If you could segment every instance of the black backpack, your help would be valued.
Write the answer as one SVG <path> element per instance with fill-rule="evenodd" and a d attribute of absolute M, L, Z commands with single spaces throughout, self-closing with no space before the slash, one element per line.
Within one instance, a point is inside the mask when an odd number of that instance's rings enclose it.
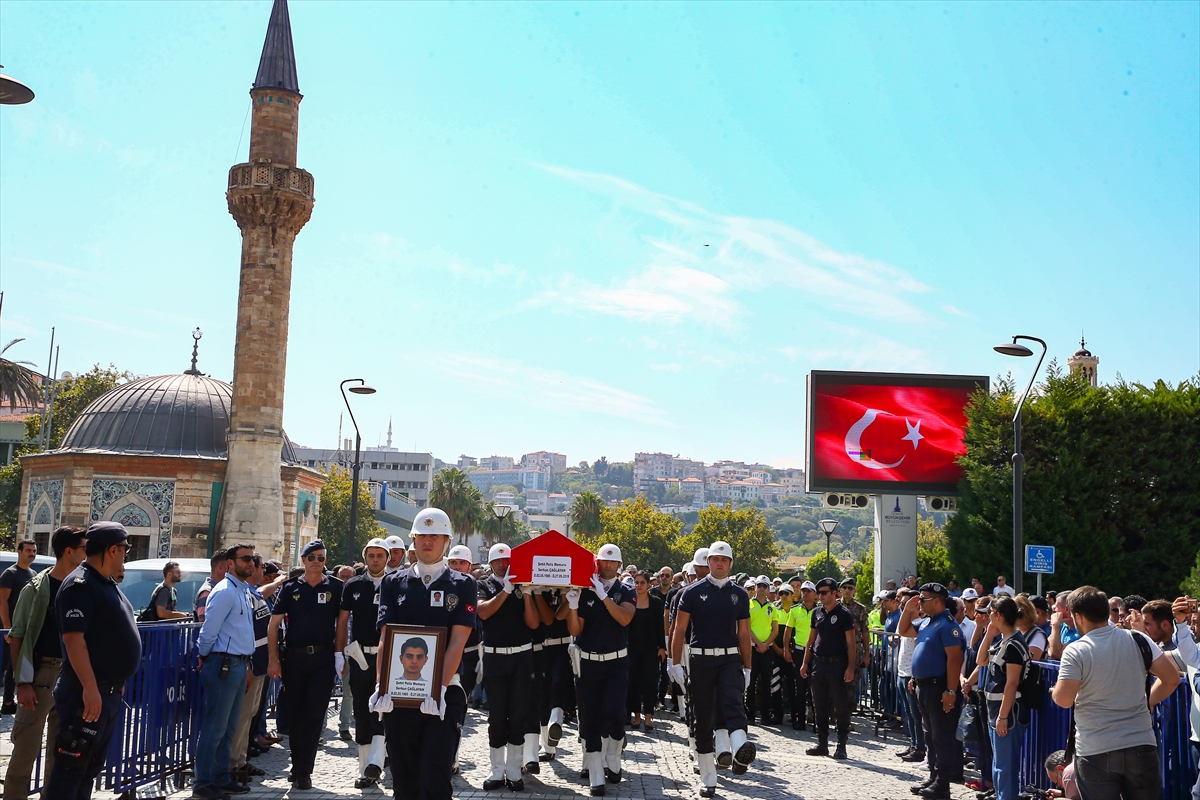
<path fill-rule="evenodd" d="M 160 593 L 166 588 L 164 583 L 160 583 L 153 592 L 146 608 L 138 615 L 138 621 L 145 623 L 159 621 L 156 610 L 156 602 Z"/>

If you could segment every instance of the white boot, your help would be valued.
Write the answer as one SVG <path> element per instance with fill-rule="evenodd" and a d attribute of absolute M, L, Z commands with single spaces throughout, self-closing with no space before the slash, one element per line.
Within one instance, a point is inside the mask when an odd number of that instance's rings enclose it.
<path fill-rule="evenodd" d="M 735 772 L 744 773 L 746 768 L 753 762 L 756 756 L 756 749 L 754 744 L 748 741 L 747 732 L 743 729 L 738 729 L 730 732 L 730 742 L 734 752 L 733 760 Z"/>
<path fill-rule="evenodd" d="M 490 778 L 484 782 L 483 787 L 485 791 L 490 791 L 504 786 L 505 768 L 506 748 L 489 748 L 489 757 L 491 769 Z"/>
<path fill-rule="evenodd" d="M 700 793 L 702 797 L 711 797 L 715 795 L 715 788 L 717 784 L 717 771 L 714 753 L 697 754 L 697 759 L 700 775 Z"/>
<path fill-rule="evenodd" d="M 554 759 L 556 752 L 556 746 L 549 744 L 549 726 L 541 726 L 540 731 L 540 746 L 538 755 L 539 761 L 548 761 Z"/>
<path fill-rule="evenodd" d="M 373 735 L 369 749 L 368 764 L 366 768 L 366 773 L 367 777 L 372 777 L 376 780 L 381 777 L 387 755 L 386 748 L 386 740 L 384 735 Z"/>
<path fill-rule="evenodd" d="M 539 761 L 537 757 L 539 742 L 539 738 L 538 734 L 528 733 L 524 735 L 522 762 L 526 765 L 535 764 Z"/>
<path fill-rule="evenodd" d="M 563 708 L 556 707 L 551 710 L 548 727 L 547 736 L 547 745 L 551 748 L 555 748 L 562 737 L 562 723 L 564 715 Z"/>
<path fill-rule="evenodd" d="M 366 778 L 366 768 L 369 762 L 369 757 L 370 745 L 358 745 L 358 752 L 359 778 Z"/>
<path fill-rule="evenodd" d="M 732 749 L 729 732 L 725 729 L 718 729 L 714 731 L 714 740 L 717 766 L 721 768 L 729 768 L 732 764 Z"/>
<path fill-rule="evenodd" d="M 505 775 L 511 788 L 517 785 L 523 785 L 521 774 L 523 745 L 509 743 L 507 746 L 507 757 L 505 769 Z"/>
<path fill-rule="evenodd" d="M 604 753 L 605 766 L 607 769 L 606 778 L 613 783 L 620 783 L 622 762 L 622 754 L 625 737 L 619 739 L 612 739 L 606 740 L 607 746 Z"/>
<path fill-rule="evenodd" d="M 585 757 L 585 763 L 589 771 L 589 782 L 591 787 L 604 787 L 605 783 L 605 778 L 604 771 L 605 761 L 603 752 L 588 752 Z"/>

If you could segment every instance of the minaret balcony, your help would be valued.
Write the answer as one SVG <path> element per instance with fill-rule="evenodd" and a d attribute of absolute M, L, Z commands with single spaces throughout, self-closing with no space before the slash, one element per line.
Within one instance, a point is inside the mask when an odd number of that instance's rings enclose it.
<path fill-rule="evenodd" d="M 229 171 L 228 190 L 254 190 L 271 189 L 295 193 L 310 201 L 314 200 L 314 180 L 312 175 L 303 169 L 268 163 L 246 163 L 234 165 Z"/>

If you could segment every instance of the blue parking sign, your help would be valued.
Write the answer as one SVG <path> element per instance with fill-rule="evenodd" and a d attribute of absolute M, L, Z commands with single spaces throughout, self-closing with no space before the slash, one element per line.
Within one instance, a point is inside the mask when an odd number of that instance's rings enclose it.
<path fill-rule="evenodd" d="M 1025 571 L 1030 573 L 1051 574 L 1055 573 L 1055 550 L 1054 546 L 1026 545 L 1025 550 Z"/>

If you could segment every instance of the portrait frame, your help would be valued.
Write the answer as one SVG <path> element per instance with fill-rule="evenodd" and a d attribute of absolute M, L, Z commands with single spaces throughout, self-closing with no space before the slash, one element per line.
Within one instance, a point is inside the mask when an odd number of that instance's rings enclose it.
<path fill-rule="evenodd" d="M 440 700 L 440 691 L 435 695 L 435 689 L 440 687 L 446 647 L 448 640 L 448 629 L 443 627 L 388 624 L 383 628 L 381 644 L 383 660 L 378 686 L 392 698 L 394 708 L 418 708 L 424 699 L 431 697 Z M 412 686 L 418 681 L 407 680 L 396 672 L 404 670 L 403 661 L 405 645 L 417 638 L 424 642 L 426 648 L 425 661 L 421 671 L 423 687 Z M 416 652 L 420 647 L 408 647 Z"/>

